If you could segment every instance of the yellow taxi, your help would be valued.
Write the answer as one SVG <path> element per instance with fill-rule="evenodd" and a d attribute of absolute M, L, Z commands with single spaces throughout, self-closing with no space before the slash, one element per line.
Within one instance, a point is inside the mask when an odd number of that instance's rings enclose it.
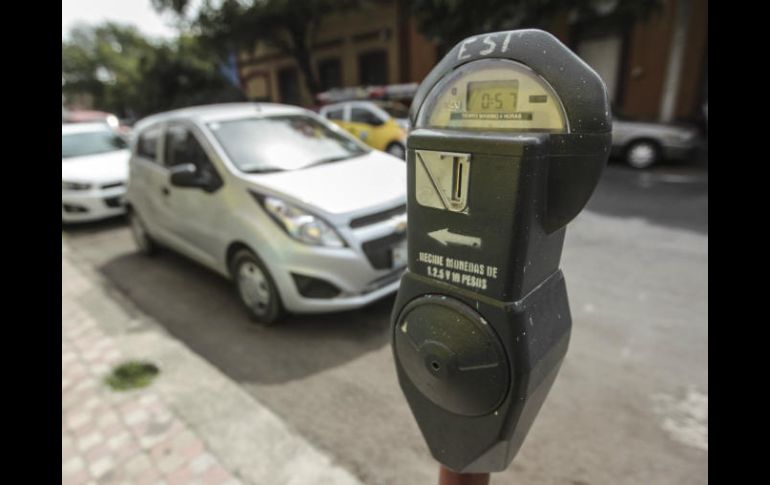
<path fill-rule="evenodd" d="M 401 104 L 393 101 L 347 101 L 324 106 L 318 111 L 321 115 L 340 126 L 373 148 L 386 152 L 401 159 L 405 159 L 406 149 L 405 144 L 408 127 L 408 109 Z"/>

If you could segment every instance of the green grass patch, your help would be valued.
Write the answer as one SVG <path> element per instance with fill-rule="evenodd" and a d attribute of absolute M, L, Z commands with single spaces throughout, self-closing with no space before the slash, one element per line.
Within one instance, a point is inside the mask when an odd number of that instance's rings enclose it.
<path fill-rule="evenodd" d="M 114 368 L 110 375 L 105 378 L 105 383 L 114 390 L 118 391 L 122 391 L 147 387 L 160 372 L 157 366 L 149 362 L 133 361 L 129 361 Z"/>

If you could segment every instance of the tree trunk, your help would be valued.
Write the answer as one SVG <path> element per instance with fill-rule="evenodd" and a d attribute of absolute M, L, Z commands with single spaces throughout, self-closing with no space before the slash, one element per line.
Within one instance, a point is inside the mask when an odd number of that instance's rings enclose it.
<path fill-rule="evenodd" d="M 292 54 L 302 75 L 307 89 L 313 98 L 312 102 L 315 104 L 316 100 L 316 96 L 320 91 L 320 84 L 313 71 L 312 66 L 310 49 L 307 42 L 306 35 L 307 26 L 303 25 L 300 29 L 290 29 L 293 44 L 294 44 Z"/>
<path fill-rule="evenodd" d="M 313 72 L 310 56 L 310 51 L 306 48 L 302 48 L 294 52 L 294 56 L 296 60 L 301 73 L 305 82 L 306 87 L 311 94 L 315 103 L 315 97 L 320 91 L 320 84 Z"/>

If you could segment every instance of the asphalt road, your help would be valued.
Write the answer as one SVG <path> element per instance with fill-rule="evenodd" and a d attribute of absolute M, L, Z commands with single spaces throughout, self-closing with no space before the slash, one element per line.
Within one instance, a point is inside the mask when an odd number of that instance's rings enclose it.
<path fill-rule="evenodd" d="M 640 173 L 611 164 L 587 209 L 568 228 L 563 259 L 573 317 L 571 346 L 557 380 L 520 453 L 506 472 L 493 475 L 492 484 L 707 484 L 708 324 L 708 173 L 702 165 L 671 165 Z M 250 326 L 228 281 L 167 250 L 152 259 L 135 254 L 128 229 L 122 219 L 63 229 L 77 256 L 100 271 L 116 288 L 197 353 L 211 362 L 313 443 L 368 484 L 435 484 L 436 468 L 397 385 L 388 336 L 392 297 L 355 312 L 291 317 L 282 326 L 266 329 Z"/>

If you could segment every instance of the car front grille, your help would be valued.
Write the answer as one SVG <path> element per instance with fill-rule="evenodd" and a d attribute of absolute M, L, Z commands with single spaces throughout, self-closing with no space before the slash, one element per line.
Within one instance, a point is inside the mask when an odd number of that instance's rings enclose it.
<path fill-rule="evenodd" d="M 362 249 L 370 263 L 375 269 L 390 269 L 392 266 L 392 247 L 397 243 L 406 239 L 406 233 L 395 233 L 379 238 L 362 243 Z"/>
<path fill-rule="evenodd" d="M 76 204 L 72 204 L 64 203 L 62 205 L 64 211 L 68 213 L 85 213 L 89 212 L 89 209 L 85 207 Z"/>
<path fill-rule="evenodd" d="M 356 218 L 350 221 L 350 228 L 357 228 L 373 224 L 384 221 L 396 216 L 406 213 L 406 205 L 403 204 L 396 207 L 383 211 Z"/>
<path fill-rule="evenodd" d="M 115 183 L 104 184 L 99 187 L 102 189 L 109 189 L 113 188 L 122 187 L 125 185 L 124 182 L 113 182 Z"/>
<path fill-rule="evenodd" d="M 407 268 L 402 267 L 395 270 L 369 283 L 360 294 L 366 294 L 388 285 L 400 279 L 406 269 Z"/>

